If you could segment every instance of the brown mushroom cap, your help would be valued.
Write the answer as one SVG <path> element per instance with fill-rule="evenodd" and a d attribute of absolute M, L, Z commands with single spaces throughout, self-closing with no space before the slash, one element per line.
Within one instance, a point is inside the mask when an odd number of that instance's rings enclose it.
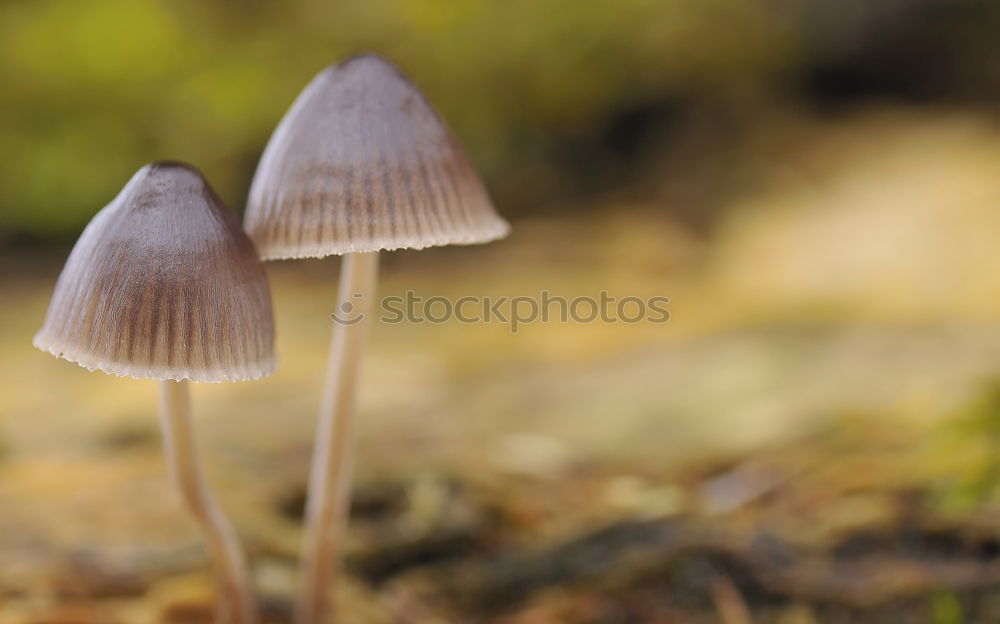
<path fill-rule="evenodd" d="M 265 259 L 296 258 L 400 248 L 420 248 L 437 245 L 482 243 L 502 237 L 510 230 L 508 224 L 497 215 L 488 195 L 465 152 L 418 89 L 387 61 L 375 55 L 362 55 L 325 69 L 306 87 L 275 130 L 260 161 L 249 196 L 244 225 Z"/>
<path fill-rule="evenodd" d="M 44 324 L 34 339 L 34 346 L 92 370 L 128 377 L 216 382 L 254 379 L 270 374 L 274 370 L 272 309 L 269 288 L 257 253 L 234 214 L 220 200 L 197 169 L 181 163 L 160 162 L 140 168 L 116 198 L 92 219 L 76 244 L 58 280 Z"/>

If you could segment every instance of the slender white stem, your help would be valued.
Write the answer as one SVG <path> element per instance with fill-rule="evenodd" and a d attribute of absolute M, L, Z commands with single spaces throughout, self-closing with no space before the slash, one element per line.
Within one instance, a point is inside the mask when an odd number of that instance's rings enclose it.
<path fill-rule="evenodd" d="M 210 492 L 203 477 L 197 455 L 196 443 L 192 420 L 188 382 L 163 381 L 160 385 L 161 424 L 163 432 L 166 460 L 176 486 L 184 502 L 201 526 L 214 564 L 218 585 L 218 622 L 226 624 L 256 624 L 257 618 L 246 559 L 239 545 L 235 531 Z"/>
<path fill-rule="evenodd" d="M 305 535 L 302 557 L 302 579 L 297 605 L 297 624 L 326 624 L 328 615 L 334 612 L 333 598 L 336 579 L 339 573 L 342 545 L 349 509 L 353 455 L 357 383 L 366 330 L 372 314 L 378 258 L 377 252 L 347 254 L 343 260 L 334 328 L 321 404 L 307 501 Z"/>

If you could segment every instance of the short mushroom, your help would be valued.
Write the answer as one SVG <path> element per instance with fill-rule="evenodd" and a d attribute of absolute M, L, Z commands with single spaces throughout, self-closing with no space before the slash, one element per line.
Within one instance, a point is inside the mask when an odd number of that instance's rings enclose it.
<path fill-rule="evenodd" d="M 419 90 L 390 63 L 376 55 L 360 55 L 325 69 L 304 89 L 275 130 L 262 156 L 250 192 L 244 225 L 265 260 L 345 255 L 336 310 L 351 313 L 351 323 L 338 323 L 334 330 L 322 399 L 307 505 L 302 586 L 297 605 L 300 624 L 319 624 L 330 606 L 327 592 L 337 571 L 339 545 L 348 512 L 356 383 L 367 318 L 371 312 L 379 251 L 440 245 L 484 243 L 507 235 L 510 226 L 498 215 L 468 156 Z"/>
<path fill-rule="evenodd" d="M 93 218 L 76 244 L 57 282 L 44 324 L 34 339 L 34 346 L 87 368 L 119 376 L 160 380 L 160 404 L 166 459 L 183 500 L 202 527 L 218 575 L 220 621 L 234 624 L 257 622 L 246 561 L 233 529 L 205 483 L 197 457 L 187 381 L 214 382 L 257 379 L 274 371 L 273 328 L 270 292 L 261 263 L 235 215 L 220 200 L 197 169 L 181 163 L 159 162 L 141 168 L 113 201 Z"/>

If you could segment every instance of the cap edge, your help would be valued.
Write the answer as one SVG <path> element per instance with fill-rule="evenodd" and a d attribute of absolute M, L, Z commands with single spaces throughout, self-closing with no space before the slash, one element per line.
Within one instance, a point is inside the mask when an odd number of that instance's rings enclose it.
<path fill-rule="evenodd" d="M 40 331 L 32 340 L 33 346 L 58 358 L 72 362 L 92 372 L 99 371 L 113 376 L 137 379 L 144 379 L 182 381 L 186 380 L 201 383 L 216 383 L 258 380 L 273 374 L 276 368 L 276 359 L 273 355 L 238 372 L 217 371 L 213 373 L 199 372 L 180 367 L 156 367 L 140 366 L 119 362 L 107 363 L 82 350 L 48 341 Z"/>
<path fill-rule="evenodd" d="M 495 227 L 482 233 L 465 235 L 444 235 L 415 242 L 403 241 L 389 237 L 381 239 L 352 242 L 342 241 L 295 246 L 273 245 L 269 246 L 255 241 L 260 258 L 265 261 L 296 259 L 321 258 L 336 255 L 345 255 L 349 253 L 365 253 L 406 249 L 421 249 L 452 245 L 473 245 L 489 243 L 506 237 L 512 231 L 510 226 L 504 219 L 498 218 Z"/>

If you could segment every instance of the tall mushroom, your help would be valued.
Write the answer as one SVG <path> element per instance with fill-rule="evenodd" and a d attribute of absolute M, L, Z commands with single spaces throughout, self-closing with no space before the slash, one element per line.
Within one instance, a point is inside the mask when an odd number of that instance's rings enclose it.
<path fill-rule="evenodd" d="M 364 331 L 371 311 L 379 250 L 488 242 L 506 235 L 510 227 L 495 211 L 485 189 L 465 152 L 418 89 L 389 62 L 375 55 L 361 55 L 325 69 L 304 89 L 278 126 L 264 151 L 251 188 L 244 224 L 265 260 L 345 255 L 336 310 L 351 310 L 353 324 L 339 323 L 334 329 L 322 399 L 308 496 L 302 584 L 297 606 L 299 624 L 318 624 L 329 607 L 328 591 L 336 574 L 339 546 L 348 513 L 355 395 Z"/>
<path fill-rule="evenodd" d="M 76 244 L 58 280 L 43 327 L 34 338 L 34 346 L 87 368 L 120 376 L 160 380 L 160 406 L 166 458 L 174 480 L 188 508 L 200 524 L 214 562 L 219 585 L 219 620 L 231 624 L 251 624 L 257 621 L 246 561 L 233 529 L 205 483 L 198 460 L 191 416 L 188 381 L 213 382 L 257 379 L 274 371 L 273 328 L 270 292 L 261 262 L 235 215 L 219 199 L 197 169 L 181 163 L 159 162 L 141 168 L 113 201 L 93 218 Z"/>

